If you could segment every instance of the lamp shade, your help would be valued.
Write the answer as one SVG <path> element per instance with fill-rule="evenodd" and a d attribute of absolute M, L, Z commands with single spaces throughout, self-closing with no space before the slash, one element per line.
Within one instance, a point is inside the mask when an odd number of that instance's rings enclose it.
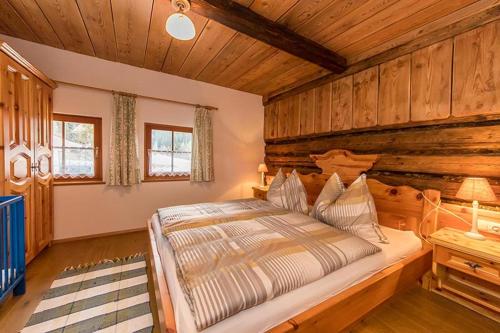
<path fill-rule="evenodd" d="M 195 36 L 195 28 L 193 23 L 189 17 L 185 15 L 181 12 L 176 12 L 168 17 L 166 24 L 166 31 L 173 37 L 180 40 L 192 40 Z"/>
<path fill-rule="evenodd" d="M 260 164 L 259 164 L 258 168 L 258 172 L 268 172 L 268 168 L 267 168 L 266 164 L 262 163 Z"/>
<path fill-rule="evenodd" d="M 475 201 L 473 200 L 485 202 L 492 201 L 496 201 L 496 196 L 488 182 L 488 180 L 484 178 L 468 177 L 463 182 L 459 190 L 456 195 L 456 197 L 464 200 Z"/>

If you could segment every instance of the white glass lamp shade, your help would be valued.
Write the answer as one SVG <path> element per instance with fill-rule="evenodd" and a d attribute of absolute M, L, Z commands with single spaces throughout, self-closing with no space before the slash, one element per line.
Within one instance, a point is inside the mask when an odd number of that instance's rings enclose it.
<path fill-rule="evenodd" d="M 195 28 L 193 23 L 189 17 L 185 15 L 181 12 L 177 12 L 169 16 L 166 22 L 166 31 L 173 37 L 180 40 L 192 40 L 195 36 Z"/>

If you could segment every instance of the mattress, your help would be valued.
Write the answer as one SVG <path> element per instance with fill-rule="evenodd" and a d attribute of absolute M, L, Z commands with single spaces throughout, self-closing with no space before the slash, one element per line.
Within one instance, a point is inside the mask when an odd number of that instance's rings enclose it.
<path fill-rule="evenodd" d="M 421 240 L 410 231 L 401 231 L 381 226 L 382 230 L 389 240 L 389 244 L 374 243 L 383 250 L 376 254 L 364 258 L 342 268 L 316 281 L 252 308 L 245 310 L 202 331 L 204 333 L 235 331 L 242 333 L 263 332 L 312 307 L 356 284 L 367 279 L 376 273 L 407 257 L 421 248 Z M 177 331 L 181 333 L 197 333 L 192 314 L 177 278 L 175 260 L 169 243 L 162 234 L 157 214 L 152 217 L 152 224 L 164 272 L 166 277 L 175 316 Z"/>

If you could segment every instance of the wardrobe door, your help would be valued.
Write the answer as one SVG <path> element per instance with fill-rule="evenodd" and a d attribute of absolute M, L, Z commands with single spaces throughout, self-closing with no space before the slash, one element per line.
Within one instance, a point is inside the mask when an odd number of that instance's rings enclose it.
<path fill-rule="evenodd" d="M 32 129 L 33 111 L 33 77 L 16 63 L 7 58 L 2 58 L 2 96 L 3 110 L 2 114 L 4 129 L 4 170 L 5 174 L 4 195 L 23 195 L 25 199 L 25 213 L 26 257 L 28 262 L 36 255 L 35 231 L 33 227 L 34 215 L 33 199 L 34 195 L 34 185 L 32 169 L 34 165 L 33 152 L 33 134 Z"/>
<path fill-rule="evenodd" d="M 52 239 L 53 233 L 53 184 L 52 167 L 51 140 L 52 126 L 51 128 L 52 114 L 52 90 L 40 81 L 35 79 L 34 104 L 34 127 L 35 167 L 34 173 L 35 191 L 35 234 L 37 246 L 37 252 L 41 251 L 44 247 L 48 245 Z"/>
<path fill-rule="evenodd" d="M 4 133 L 7 129 L 3 119 L 6 112 L 6 95 L 5 91 L 6 83 L 6 77 L 5 73 L 7 64 L 6 63 L 6 57 L 0 53 L 0 195 L 5 195 L 5 170 L 4 147 Z"/>

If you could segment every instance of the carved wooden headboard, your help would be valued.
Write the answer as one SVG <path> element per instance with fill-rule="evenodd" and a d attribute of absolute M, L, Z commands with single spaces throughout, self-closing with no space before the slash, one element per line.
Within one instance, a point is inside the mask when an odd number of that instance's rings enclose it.
<path fill-rule="evenodd" d="M 427 190 L 421 191 L 408 186 L 392 186 L 384 184 L 374 179 L 368 179 L 367 183 L 374 198 L 380 224 L 393 228 L 403 230 L 412 230 L 418 235 L 426 236 L 436 230 L 437 212 L 432 211 L 434 207 L 432 203 L 437 204 L 440 198 L 440 192 L 436 190 Z M 307 191 L 309 204 L 313 204 L 321 191 L 326 182 L 333 173 L 338 173 L 347 186 L 351 183 L 362 173 L 368 171 L 379 158 L 379 155 L 358 155 L 346 150 L 335 149 L 321 155 L 311 155 L 317 166 L 323 170 L 321 174 L 314 173 L 305 175 L 299 175 Z M 424 196 L 431 201 L 427 201 Z"/>

